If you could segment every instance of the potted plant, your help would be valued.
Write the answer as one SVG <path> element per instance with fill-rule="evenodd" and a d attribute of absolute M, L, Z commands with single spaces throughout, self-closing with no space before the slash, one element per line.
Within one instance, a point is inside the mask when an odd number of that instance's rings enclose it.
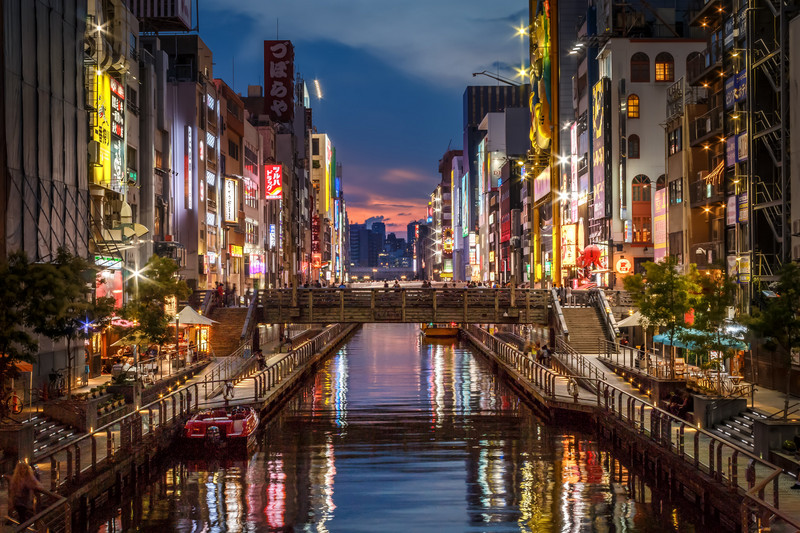
<path fill-rule="evenodd" d="M 90 389 L 90 393 L 92 397 L 92 398 L 96 398 L 98 389 L 95 387 L 94 387 Z"/>

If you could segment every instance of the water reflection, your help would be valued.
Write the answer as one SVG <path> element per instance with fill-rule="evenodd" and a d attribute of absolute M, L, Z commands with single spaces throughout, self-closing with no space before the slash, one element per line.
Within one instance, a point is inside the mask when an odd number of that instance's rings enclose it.
<path fill-rule="evenodd" d="M 667 503 L 659 499 L 609 453 L 601 450 L 591 436 L 543 424 L 516 394 L 491 372 L 487 363 L 456 342 L 427 343 L 408 325 L 366 326 L 305 385 L 263 432 L 259 449 L 246 461 L 187 461 L 180 457 L 159 479 L 103 523 L 99 531 L 311 531 L 693 531 L 691 525 Z"/>

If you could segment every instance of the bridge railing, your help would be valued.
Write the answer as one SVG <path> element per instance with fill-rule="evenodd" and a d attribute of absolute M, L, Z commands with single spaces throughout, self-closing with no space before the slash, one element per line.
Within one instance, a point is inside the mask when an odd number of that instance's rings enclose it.
<path fill-rule="evenodd" d="M 304 309 L 303 320 L 307 322 L 338 320 L 342 322 L 351 321 L 353 311 L 362 311 L 364 321 L 377 320 L 388 317 L 406 322 L 414 322 L 425 311 L 425 316 L 436 316 L 437 310 L 446 311 L 447 320 L 467 321 L 470 309 L 489 310 L 485 322 L 496 322 L 509 317 L 508 310 L 542 313 L 548 299 L 546 291 L 533 289 L 419 288 L 402 288 L 369 288 L 357 289 L 319 288 L 313 289 L 303 288 L 297 290 L 297 307 L 292 306 L 292 289 L 270 289 L 259 291 L 258 300 L 266 314 L 277 312 L 282 316 L 291 316 L 297 313 L 296 307 Z"/>

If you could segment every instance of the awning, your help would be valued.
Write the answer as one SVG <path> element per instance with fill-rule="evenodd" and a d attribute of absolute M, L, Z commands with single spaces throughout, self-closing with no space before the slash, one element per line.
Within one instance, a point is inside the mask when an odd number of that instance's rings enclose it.
<path fill-rule="evenodd" d="M 199 314 L 191 306 L 185 306 L 178 314 L 173 322 L 177 322 L 181 325 L 211 325 L 217 323 L 217 322 Z"/>
<path fill-rule="evenodd" d="M 653 342 L 692 350 L 696 348 L 696 344 L 690 340 L 685 340 L 684 336 L 690 335 L 697 336 L 709 336 L 712 334 L 693 329 L 683 328 L 676 328 L 674 335 L 674 339 L 670 339 L 669 332 L 653 336 Z M 734 339 L 726 338 L 721 340 L 723 345 L 732 347 L 738 350 L 748 350 L 749 346 L 747 343 Z"/>
<path fill-rule="evenodd" d="M 632 315 L 626 317 L 617 323 L 617 327 L 633 327 L 642 325 L 642 317 L 639 311 L 635 311 Z"/>

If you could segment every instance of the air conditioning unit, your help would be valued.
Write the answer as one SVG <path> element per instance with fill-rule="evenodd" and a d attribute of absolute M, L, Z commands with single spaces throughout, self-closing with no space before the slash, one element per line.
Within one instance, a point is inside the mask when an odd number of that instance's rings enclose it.
<path fill-rule="evenodd" d="M 99 145 L 97 141 L 93 140 L 88 142 L 89 166 L 96 166 L 100 164 Z"/>
<path fill-rule="evenodd" d="M 792 259 L 795 261 L 800 260 L 800 245 L 794 245 L 792 251 Z"/>
<path fill-rule="evenodd" d="M 800 237 L 800 219 L 799 219 L 792 221 L 792 236 L 799 237 Z"/>

